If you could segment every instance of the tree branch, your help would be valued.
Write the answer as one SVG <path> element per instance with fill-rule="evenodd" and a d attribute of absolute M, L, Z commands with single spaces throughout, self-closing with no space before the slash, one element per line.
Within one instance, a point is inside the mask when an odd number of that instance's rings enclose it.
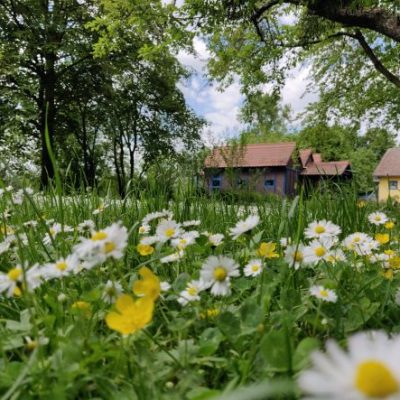
<path fill-rule="evenodd" d="M 396 86 L 400 88 L 400 78 L 395 75 L 387 69 L 375 54 L 373 50 L 369 45 L 360 30 L 356 30 L 354 36 L 358 41 L 361 46 L 368 57 L 372 62 L 376 70 L 386 77 L 386 78 Z"/>

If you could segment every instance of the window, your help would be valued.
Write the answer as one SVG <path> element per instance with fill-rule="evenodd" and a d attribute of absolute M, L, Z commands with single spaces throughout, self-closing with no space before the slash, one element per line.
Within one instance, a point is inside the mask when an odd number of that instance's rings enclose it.
<path fill-rule="evenodd" d="M 398 190 L 398 181 L 389 181 L 389 190 Z"/>
<path fill-rule="evenodd" d="M 237 186 L 240 188 L 246 187 L 247 185 L 247 180 L 244 178 L 240 178 L 240 176 L 237 180 Z"/>
<path fill-rule="evenodd" d="M 214 190 L 220 189 L 221 188 L 222 178 L 220 175 L 215 175 L 212 177 L 211 184 L 211 188 Z"/>
<path fill-rule="evenodd" d="M 275 179 L 266 179 L 264 183 L 264 186 L 266 190 L 274 190 L 275 188 Z"/>

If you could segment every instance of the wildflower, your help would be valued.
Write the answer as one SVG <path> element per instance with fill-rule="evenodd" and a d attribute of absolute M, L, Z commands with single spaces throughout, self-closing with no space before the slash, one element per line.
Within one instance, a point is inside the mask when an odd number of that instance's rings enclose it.
<path fill-rule="evenodd" d="M 369 214 L 368 218 L 369 222 L 375 225 L 381 225 L 386 223 L 387 221 L 388 223 L 388 218 L 385 213 L 379 212 L 374 212 L 370 214 Z"/>
<path fill-rule="evenodd" d="M 63 231 L 65 232 L 69 232 L 73 231 L 73 228 L 69 226 L 65 225 L 63 226 L 59 223 L 55 223 L 49 228 L 49 232 L 45 234 L 44 239 L 43 237 L 43 242 L 45 245 L 49 245 L 55 238 L 58 234 L 59 233 Z"/>
<path fill-rule="evenodd" d="M 318 240 L 314 239 L 304 250 L 304 262 L 307 264 L 315 264 L 323 260 L 327 260 L 330 256 L 330 243 L 327 243 L 322 240 Z"/>
<path fill-rule="evenodd" d="M 212 247 L 217 247 L 222 244 L 224 237 L 224 235 L 219 233 L 215 234 L 209 234 L 208 236 L 208 240 Z"/>
<path fill-rule="evenodd" d="M 386 229 L 390 230 L 394 228 L 395 224 L 393 221 L 389 221 L 385 223 L 384 226 Z"/>
<path fill-rule="evenodd" d="M 258 259 L 254 259 L 250 261 L 249 262 L 244 268 L 244 275 L 246 276 L 250 276 L 254 277 L 260 275 L 262 271 L 263 266 L 262 264 L 262 260 Z"/>
<path fill-rule="evenodd" d="M 90 317 L 92 312 L 91 306 L 90 303 L 89 303 L 85 301 L 77 301 L 72 304 L 71 309 L 79 313 L 80 313 L 86 317 Z"/>
<path fill-rule="evenodd" d="M 140 239 L 140 244 L 147 245 L 153 245 L 158 242 L 158 237 L 154 236 L 145 236 Z"/>
<path fill-rule="evenodd" d="M 81 242 L 74 247 L 74 250 L 78 256 L 84 260 L 83 266 L 88 269 L 93 267 L 95 265 L 104 262 L 107 258 L 111 257 L 115 259 L 120 259 L 123 255 L 123 251 L 127 245 L 128 237 L 128 233 L 126 227 L 122 226 L 121 223 L 115 223 L 110 226 L 102 230 L 92 232 L 91 238 L 81 238 Z"/>
<path fill-rule="evenodd" d="M 145 234 L 149 233 L 151 228 L 150 229 L 150 225 L 141 225 L 138 230 L 138 233 L 141 234 Z"/>
<path fill-rule="evenodd" d="M 337 296 L 335 292 L 322 286 L 312 286 L 310 289 L 310 294 L 315 297 L 324 301 L 329 302 L 336 302 L 337 300 Z"/>
<path fill-rule="evenodd" d="M 172 219 L 173 215 L 170 211 L 166 210 L 162 210 L 164 211 L 154 212 L 150 213 L 145 216 L 142 221 L 142 225 L 147 225 L 152 221 L 156 219 L 163 218 L 168 219 Z"/>
<path fill-rule="evenodd" d="M 357 207 L 360 208 L 364 208 L 366 206 L 366 202 L 362 200 L 359 200 L 357 203 Z"/>
<path fill-rule="evenodd" d="M 341 249 L 331 249 L 328 256 L 326 257 L 326 261 L 327 261 L 332 264 L 336 264 L 338 262 L 342 262 L 346 261 L 346 257 L 344 253 Z"/>
<path fill-rule="evenodd" d="M 25 227 L 30 228 L 36 227 L 38 224 L 39 223 L 35 220 L 30 220 L 23 223 L 24 228 Z"/>
<path fill-rule="evenodd" d="M 152 320 L 154 307 L 154 300 L 150 297 L 146 296 L 139 299 L 135 300 L 129 295 L 122 295 L 117 300 L 115 306 L 116 311 L 112 311 L 107 314 L 105 319 L 108 327 L 124 335 L 132 334 L 146 326 Z"/>
<path fill-rule="evenodd" d="M 398 335 L 390 339 L 382 332 L 363 332 L 351 336 L 348 340 L 348 352 L 343 351 L 334 341 L 328 341 L 326 347 L 326 353 L 316 352 L 311 357 L 313 364 L 312 368 L 301 373 L 299 379 L 300 387 L 308 399 L 325 399 L 329 400 L 344 399 L 396 399 L 400 397 L 400 373 L 398 365 L 398 356 L 400 349 L 400 339 Z"/>
<path fill-rule="evenodd" d="M 147 267 L 142 267 L 138 272 L 142 279 L 134 282 L 133 289 L 134 294 L 138 296 L 151 298 L 154 302 L 160 295 L 161 290 L 159 278 Z"/>
<path fill-rule="evenodd" d="M 177 261 L 182 258 L 183 258 L 184 254 L 184 251 L 180 250 L 161 258 L 160 261 L 162 264 L 169 263 Z"/>
<path fill-rule="evenodd" d="M 238 222 L 235 227 L 231 228 L 230 230 L 230 234 L 234 240 L 244 233 L 248 232 L 255 228 L 259 223 L 260 219 L 258 215 L 250 215 L 244 220 Z"/>
<path fill-rule="evenodd" d="M 79 224 L 78 225 L 78 231 L 82 233 L 87 233 L 95 230 L 95 224 L 93 220 L 85 220 Z"/>
<path fill-rule="evenodd" d="M 103 291 L 102 298 L 105 302 L 109 303 L 113 303 L 121 294 L 122 296 L 122 287 L 120 283 L 118 282 L 114 282 L 110 280 L 108 280 L 105 285 Z"/>
<path fill-rule="evenodd" d="M 151 255 L 154 251 L 154 247 L 150 245 L 139 243 L 136 248 L 137 248 L 138 253 L 142 256 L 144 256 Z"/>
<path fill-rule="evenodd" d="M 21 266 L 17 265 L 16 267 L 12 268 L 6 273 L 0 273 L 0 293 L 6 292 L 7 297 L 11 297 L 14 295 L 20 294 L 20 288 L 17 286 L 23 281 L 23 270 Z"/>
<path fill-rule="evenodd" d="M 79 264 L 79 260 L 76 254 L 73 253 L 66 258 L 62 258 L 58 260 L 54 263 L 48 264 L 43 267 L 43 278 L 48 279 L 57 278 L 67 276 L 77 271 L 78 266 Z"/>
<path fill-rule="evenodd" d="M 284 237 L 280 239 L 280 244 L 282 247 L 286 247 L 292 244 L 292 240 L 289 236 L 288 238 Z"/>
<path fill-rule="evenodd" d="M 259 247 L 257 251 L 257 255 L 260 257 L 267 258 L 278 258 L 279 254 L 275 252 L 276 248 L 276 244 L 272 242 L 262 242 Z"/>
<path fill-rule="evenodd" d="M 182 232 L 182 231 L 179 224 L 172 220 L 162 220 L 157 226 L 156 231 L 156 235 L 158 239 L 161 243 L 164 243 L 171 239 L 178 237 L 179 237 Z"/>
<path fill-rule="evenodd" d="M 288 263 L 291 268 L 293 266 L 295 270 L 299 269 L 301 265 L 304 261 L 304 252 L 305 248 L 303 244 L 299 243 L 301 244 L 295 245 L 291 245 L 286 248 L 284 257 L 286 262 Z"/>
<path fill-rule="evenodd" d="M 176 247 L 181 250 L 185 248 L 190 245 L 194 244 L 199 236 L 199 233 L 196 231 L 190 231 L 182 234 L 179 238 L 173 239 L 171 241 L 171 246 Z"/>
<path fill-rule="evenodd" d="M 27 290 L 30 292 L 37 288 L 38 287 L 42 284 L 45 278 L 43 275 L 43 267 L 42 267 L 37 264 L 36 264 L 26 270 L 25 282 L 26 280 Z"/>
<path fill-rule="evenodd" d="M 375 240 L 379 242 L 379 244 L 383 245 L 388 243 L 390 240 L 389 234 L 385 233 L 377 233 L 375 236 Z"/>
<path fill-rule="evenodd" d="M 57 296 L 57 300 L 61 303 L 64 303 L 68 298 L 66 294 L 65 293 L 61 293 Z"/>
<path fill-rule="evenodd" d="M 190 302 L 200 300 L 200 298 L 199 293 L 206 288 L 203 281 L 201 280 L 194 280 L 190 282 L 187 285 L 186 289 L 180 293 L 178 300 L 179 303 L 183 306 Z"/>
<path fill-rule="evenodd" d="M 371 238 L 370 236 L 364 233 L 360 232 L 355 233 L 348 236 L 344 239 L 343 244 L 346 248 L 353 251 L 359 255 L 368 255 L 372 254 L 372 250 L 376 250 L 379 246 L 379 243 Z"/>
<path fill-rule="evenodd" d="M 201 312 L 199 315 L 200 319 L 211 319 L 216 317 L 220 314 L 220 310 L 216 308 L 210 308 L 212 309 L 208 309 L 204 312 Z"/>
<path fill-rule="evenodd" d="M 25 346 L 28 351 L 32 351 L 40 345 L 46 345 L 49 343 L 49 339 L 46 337 L 42 336 L 40 337 L 36 340 L 32 340 L 31 337 L 27 336 L 28 337 L 25 337 L 26 342 Z"/>
<path fill-rule="evenodd" d="M 338 225 L 334 224 L 331 221 L 322 220 L 316 221 L 310 223 L 306 229 L 304 233 L 306 238 L 312 239 L 314 238 L 319 239 L 328 237 L 337 236 L 341 233 L 341 229 Z"/>
<path fill-rule="evenodd" d="M 93 215 L 97 215 L 103 213 L 105 209 L 109 207 L 109 204 L 107 204 L 103 202 L 92 212 Z"/>
<path fill-rule="evenodd" d="M 186 221 L 182 223 L 183 228 L 184 227 L 198 226 L 202 223 L 201 222 L 200 220 L 189 220 L 191 221 Z"/>
<path fill-rule="evenodd" d="M 225 296 L 230 294 L 230 278 L 239 276 L 239 267 L 233 259 L 223 256 L 210 256 L 203 264 L 200 273 L 201 278 L 207 287 L 211 287 L 211 293 L 217 296 Z"/>
<path fill-rule="evenodd" d="M 160 281 L 160 286 L 161 292 L 167 292 L 171 287 L 170 283 L 166 282 L 167 281 L 162 281 L 161 283 Z"/>

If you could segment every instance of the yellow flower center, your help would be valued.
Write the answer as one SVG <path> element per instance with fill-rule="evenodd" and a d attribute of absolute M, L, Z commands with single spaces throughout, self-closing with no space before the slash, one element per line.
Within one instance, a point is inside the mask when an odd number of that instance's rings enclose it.
<path fill-rule="evenodd" d="M 361 238 L 359 236 L 355 236 L 353 239 L 353 242 L 356 243 L 360 242 Z"/>
<path fill-rule="evenodd" d="M 319 247 L 315 248 L 314 252 L 317 257 L 323 257 L 326 253 L 326 252 L 325 248 L 321 246 L 322 247 Z"/>
<path fill-rule="evenodd" d="M 260 265 L 256 264 L 255 264 L 251 266 L 251 270 L 254 272 L 255 272 L 259 271 L 260 267 Z"/>
<path fill-rule="evenodd" d="M 139 233 L 145 233 L 146 232 L 146 228 L 142 226 L 139 228 Z"/>
<path fill-rule="evenodd" d="M 117 292 L 114 286 L 113 286 L 106 288 L 106 294 L 110 297 L 115 297 L 117 293 Z"/>
<path fill-rule="evenodd" d="M 107 242 L 106 244 L 105 242 L 104 248 L 104 252 L 107 254 L 111 252 L 116 248 L 116 244 L 113 242 Z"/>
<path fill-rule="evenodd" d="M 227 276 L 227 274 L 226 270 L 222 267 L 216 267 L 214 271 L 214 277 L 217 281 L 221 281 L 220 282 L 225 280 Z"/>
<path fill-rule="evenodd" d="M 367 360 L 358 365 L 355 378 L 355 385 L 358 390 L 368 397 L 381 398 L 385 398 L 397 392 L 398 390 L 398 384 L 393 374 L 387 366 L 380 361 L 374 360 Z"/>
<path fill-rule="evenodd" d="M 381 222 L 381 216 L 377 215 L 379 216 L 375 216 L 375 221 L 379 222 L 380 220 Z"/>
<path fill-rule="evenodd" d="M 53 236 L 57 233 L 56 232 L 54 228 L 50 228 L 49 231 L 52 236 Z"/>
<path fill-rule="evenodd" d="M 20 297 L 22 293 L 21 289 L 19 287 L 15 287 L 13 293 L 14 296 L 16 297 Z"/>
<path fill-rule="evenodd" d="M 22 272 L 21 268 L 15 267 L 16 268 L 12 268 L 7 274 L 9 279 L 13 281 L 17 281 L 20 277 L 22 273 Z"/>
<path fill-rule="evenodd" d="M 98 241 L 106 239 L 108 236 L 106 232 L 102 231 L 97 231 L 99 232 L 94 232 L 92 235 L 91 240 L 96 241 Z"/>
<path fill-rule="evenodd" d="M 295 254 L 294 252 L 293 257 L 295 262 L 299 262 L 299 263 L 303 261 L 303 256 L 302 252 L 299 251 L 295 251 Z"/>
<path fill-rule="evenodd" d="M 166 228 L 165 235 L 170 238 L 171 237 L 175 234 L 175 229 L 171 228 L 168 228 L 167 230 Z"/>
<path fill-rule="evenodd" d="M 328 297 L 328 291 L 326 289 L 322 289 L 322 291 L 321 289 L 319 293 L 320 295 L 320 296 L 325 298 Z"/>
<path fill-rule="evenodd" d="M 65 271 L 67 268 L 67 264 L 63 261 L 59 262 L 56 263 L 56 268 L 60 270 L 61 271 Z"/>
<path fill-rule="evenodd" d="M 315 233 L 320 234 L 324 233 L 326 231 L 325 227 L 321 225 L 317 225 L 315 228 Z"/>
<path fill-rule="evenodd" d="M 187 290 L 188 294 L 191 296 L 196 296 L 198 292 L 198 290 L 194 287 L 189 287 Z"/>

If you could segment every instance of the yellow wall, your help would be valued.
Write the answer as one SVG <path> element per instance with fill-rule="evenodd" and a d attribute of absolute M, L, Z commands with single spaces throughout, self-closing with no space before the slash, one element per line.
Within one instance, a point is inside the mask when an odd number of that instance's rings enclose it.
<path fill-rule="evenodd" d="M 387 200 L 389 196 L 398 201 L 400 201 L 400 177 L 380 177 L 379 179 L 378 194 L 378 200 L 381 201 L 385 201 Z M 389 190 L 389 181 L 397 181 L 398 183 L 398 190 Z"/>

